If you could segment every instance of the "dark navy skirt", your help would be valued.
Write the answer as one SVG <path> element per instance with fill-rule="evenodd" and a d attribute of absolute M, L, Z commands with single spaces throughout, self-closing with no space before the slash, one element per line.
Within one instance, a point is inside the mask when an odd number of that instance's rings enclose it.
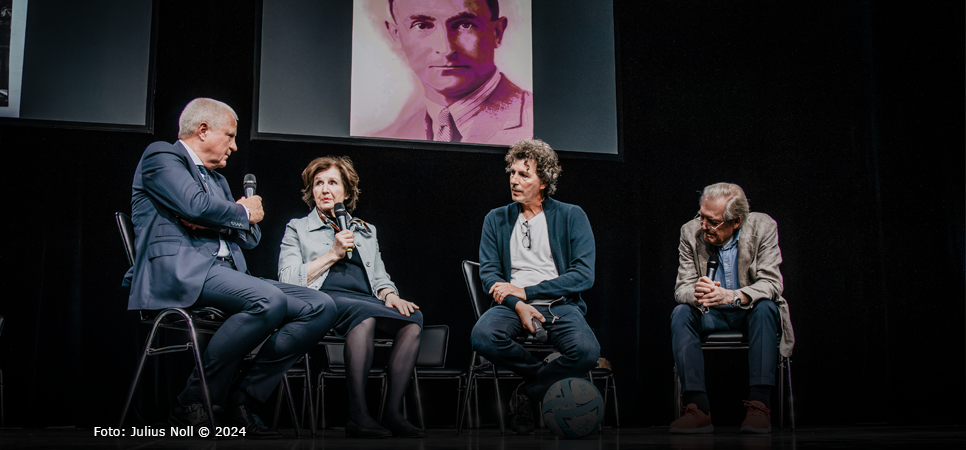
<path fill-rule="evenodd" d="M 322 290 L 327 294 L 331 296 L 337 307 L 339 315 L 333 330 L 336 336 L 345 337 L 350 330 L 367 318 L 374 317 L 379 321 L 391 319 L 418 324 L 422 329 L 423 323 L 423 315 L 418 309 L 408 317 L 402 314 L 394 307 L 388 307 L 377 298 L 369 294 L 353 293 L 336 290 Z"/>

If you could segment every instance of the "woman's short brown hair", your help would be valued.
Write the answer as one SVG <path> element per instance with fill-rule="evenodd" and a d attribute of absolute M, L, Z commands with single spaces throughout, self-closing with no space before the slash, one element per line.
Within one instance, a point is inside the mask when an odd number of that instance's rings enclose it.
<path fill-rule="evenodd" d="M 344 186 L 346 197 L 344 204 L 348 212 L 353 212 L 356 206 L 361 191 L 358 187 L 359 177 L 353 166 L 351 159 L 347 156 L 333 156 L 329 156 L 319 157 L 311 161 L 302 173 L 303 187 L 302 192 L 303 194 L 302 199 L 310 208 L 314 208 L 316 204 L 313 193 L 314 178 L 320 172 L 326 171 L 332 167 L 338 168 Z"/>

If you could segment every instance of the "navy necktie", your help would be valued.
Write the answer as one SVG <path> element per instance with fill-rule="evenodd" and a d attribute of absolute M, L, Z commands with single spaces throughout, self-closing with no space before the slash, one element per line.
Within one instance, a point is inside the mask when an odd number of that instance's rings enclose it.
<path fill-rule="evenodd" d="M 210 178 L 210 173 L 205 166 L 201 165 L 196 165 L 201 175 L 204 186 L 206 191 L 209 195 L 213 195 L 212 191 L 211 186 L 208 182 Z"/>

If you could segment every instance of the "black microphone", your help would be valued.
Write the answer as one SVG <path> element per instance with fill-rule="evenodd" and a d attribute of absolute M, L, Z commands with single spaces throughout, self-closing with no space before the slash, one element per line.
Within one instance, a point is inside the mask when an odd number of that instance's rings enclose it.
<path fill-rule="evenodd" d="M 710 256 L 707 266 L 707 277 L 713 281 L 714 281 L 714 277 L 719 265 L 719 261 L 720 259 L 718 251 L 714 251 Z M 703 311 L 708 313 L 709 309 L 707 306 L 703 306 Z"/>
<path fill-rule="evenodd" d="M 343 203 L 339 202 L 334 205 L 334 213 L 338 220 L 341 230 L 347 230 L 348 228 L 347 220 L 348 214 L 345 207 Z M 348 247 L 346 251 L 346 255 L 350 260 L 352 256 L 352 247 Z"/>
<path fill-rule="evenodd" d="M 534 317 L 532 320 L 532 324 L 535 330 L 534 335 L 537 340 L 542 343 L 546 342 L 548 338 L 547 332 L 544 327 L 542 323 L 539 319 Z"/>
<path fill-rule="evenodd" d="M 255 195 L 256 183 L 256 179 L 254 175 L 250 174 L 246 174 L 244 177 L 243 185 L 245 193 L 245 197 L 247 198 L 251 197 Z"/>

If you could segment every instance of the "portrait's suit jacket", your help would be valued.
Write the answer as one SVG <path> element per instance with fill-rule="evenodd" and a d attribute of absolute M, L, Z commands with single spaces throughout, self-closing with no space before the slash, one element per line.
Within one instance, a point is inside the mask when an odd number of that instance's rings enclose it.
<path fill-rule="evenodd" d="M 229 186 L 224 177 L 213 170 L 208 181 L 213 193 L 207 192 L 199 171 L 188 154 L 188 149 L 179 143 L 155 142 L 147 147 L 137 167 L 132 184 L 132 219 L 135 230 L 135 263 L 125 276 L 125 284 L 130 284 L 131 288 L 128 307 L 133 310 L 191 306 L 198 299 L 209 270 L 214 264 L 219 247 L 218 229 L 228 245 L 237 270 L 247 272 L 247 267 L 241 248 L 252 249 L 259 241 L 261 233 L 257 225 L 249 225 L 245 208 L 232 199 Z M 210 229 L 193 231 L 181 223 L 179 218 Z"/>
<path fill-rule="evenodd" d="M 751 309 L 759 300 L 772 300 L 778 308 L 782 321 L 782 339 L 780 345 L 781 354 L 787 357 L 791 355 L 794 344 L 794 333 L 791 324 L 787 301 L 782 297 L 783 281 L 779 268 L 782 258 L 778 242 L 777 224 L 769 215 L 752 212 L 741 225 L 741 233 L 738 243 L 738 254 L 737 261 L 740 291 L 752 300 L 750 304 L 741 306 L 745 309 Z M 692 305 L 694 300 L 694 289 L 698 279 L 707 274 L 707 266 L 713 246 L 703 241 L 701 226 L 698 221 L 692 220 L 682 226 L 679 247 L 679 264 L 675 290 L 675 297 L 678 303 Z"/>
<path fill-rule="evenodd" d="M 493 93 L 478 107 L 471 127 L 466 130 L 460 130 L 462 137 L 460 142 L 493 144 L 498 145 L 510 145 L 521 139 L 533 138 L 533 111 L 532 94 L 517 86 L 501 74 L 501 79 Z M 390 126 L 371 135 L 377 137 L 417 140 L 433 140 L 434 133 L 431 119 L 421 101 L 416 105 L 404 110 Z"/>

